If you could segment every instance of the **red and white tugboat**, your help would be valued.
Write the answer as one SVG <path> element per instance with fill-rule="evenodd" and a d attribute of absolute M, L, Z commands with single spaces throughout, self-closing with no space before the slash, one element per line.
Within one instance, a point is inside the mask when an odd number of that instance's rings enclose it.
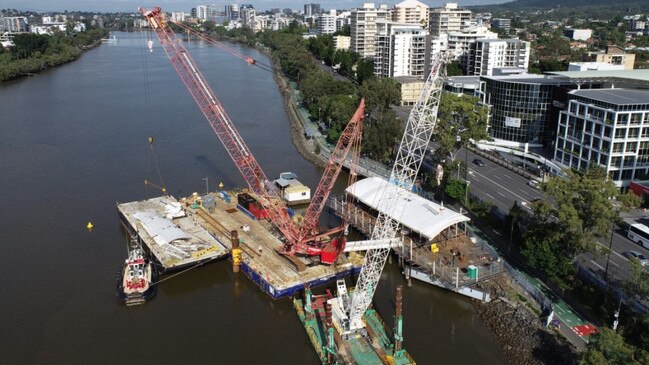
<path fill-rule="evenodd" d="M 156 293 L 156 286 L 154 282 L 157 276 L 152 264 L 148 261 L 144 252 L 139 245 L 131 245 L 128 258 L 126 259 L 122 269 L 117 279 L 117 298 L 118 302 L 126 304 L 128 306 L 142 304 L 146 301 L 154 297 Z"/>

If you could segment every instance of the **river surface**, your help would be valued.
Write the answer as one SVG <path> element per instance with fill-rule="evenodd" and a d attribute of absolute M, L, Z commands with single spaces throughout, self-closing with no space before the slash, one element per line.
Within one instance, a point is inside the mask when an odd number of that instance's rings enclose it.
<path fill-rule="evenodd" d="M 232 274 L 229 262 L 212 263 L 161 283 L 156 298 L 142 306 L 126 308 L 114 302 L 115 276 L 126 255 L 126 241 L 118 219 L 116 204 L 160 195 L 153 187 L 145 188 L 144 179 L 160 182 L 151 160 L 147 138 L 152 135 L 161 173 L 170 194 L 183 197 L 205 189 L 204 177 L 208 177 L 211 191 L 219 181 L 229 189 L 245 183 L 156 42 L 152 52 L 147 51 L 145 33 L 117 33 L 118 44 L 105 44 L 84 54 L 80 60 L 32 77 L 0 84 L 0 186 L 2 193 L 0 212 L 0 289 L 0 359 L 4 364 L 37 363 L 44 364 L 115 363 L 318 364 L 318 360 L 288 298 L 274 302 L 241 274 Z M 205 43 L 191 42 L 187 47 L 207 76 L 220 100 L 268 176 L 274 179 L 281 171 L 293 171 L 313 189 L 322 172 L 300 156 L 292 144 L 282 97 L 271 75 Z M 415 281 L 411 288 L 404 288 L 404 344 L 419 364 L 498 364 L 506 362 L 493 336 L 480 321 L 468 299 Z M 376 306 L 388 324 L 392 322 L 395 285 L 405 284 L 396 264 L 387 265 L 376 295 Z M 258 51 L 232 44 L 240 52 L 268 63 Z M 85 227 L 89 220 L 95 225 L 90 233 Z"/>

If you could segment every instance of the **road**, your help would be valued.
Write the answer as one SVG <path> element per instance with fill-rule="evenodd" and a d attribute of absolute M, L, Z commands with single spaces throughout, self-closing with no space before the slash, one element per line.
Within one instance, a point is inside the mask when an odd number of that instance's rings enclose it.
<path fill-rule="evenodd" d="M 528 179 L 502 166 L 477 155 L 470 151 L 461 150 L 457 155 L 457 159 L 466 159 L 468 168 L 467 173 L 467 179 L 470 183 L 470 191 L 479 198 L 492 203 L 500 210 L 506 214 L 516 201 L 531 214 L 531 202 L 536 199 L 543 199 L 543 192 L 539 189 L 530 186 Z M 608 276 L 609 280 L 623 281 L 629 277 L 629 260 L 623 255 L 630 250 L 639 251 L 649 258 L 649 250 L 641 247 L 627 238 L 626 229 L 616 227 L 611 247 L 610 262 L 607 254 L 585 254 L 578 257 L 579 263 L 604 279 L 608 260 Z M 638 222 L 648 224 L 649 215 L 640 209 L 623 214 L 625 222 L 629 224 Z M 599 239 L 598 245 L 606 251 L 611 244 L 610 237 Z M 479 166 L 473 163 L 473 159 L 480 159 L 485 166 Z M 426 162 L 426 167 L 431 168 L 434 163 L 429 158 Z M 649 271 L 649 266 L 644 268 Z"/>

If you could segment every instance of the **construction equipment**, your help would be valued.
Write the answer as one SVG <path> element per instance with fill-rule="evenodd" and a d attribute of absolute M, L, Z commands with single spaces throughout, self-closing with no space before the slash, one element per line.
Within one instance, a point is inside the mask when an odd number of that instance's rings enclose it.
<path fill-rule="evenodd" d="M 319 242 L 319 238 L 325 235 L 343 231 L 345 227 L 339 227 L 329 232 L 321 233 L 318 229 L 318 219 L 322 209 L 345 160 L 354 146 L 358 146 L 362 133 L 362 121 L 364 117 L 364 101 L 360 103 L 359 107 L 343 132 L 335 148 L 332 152 L 324 174 L 308 209 L 307 214 L 301 226 L 297 226 L 290 218 L 275 186 L 269 181 L 222 106 L 195 62 L 183 44 L 169 26 L 165 15 L 158 6 L 151 10 L 139 9 L 154 31 L 173 66 L 233 161 L 251 190 L 258 197 L 259 202 L 267 212 L 269 221 L 282 233 L 284 245 L 280 252 L 285 255 L 293 255 L 298 254 L 319 256 L 323 263 L 333 263 L 344 248 L 345 242 L 344 237 L 327 242 Z M 258 64 L 251 62 L 243 56 L 247 63 Z"/>
<path fill-rule="evenodd" d="M 413 187 L 431 136 L 436 123 L 443 82 L 441 71 L 445 62 L 444 54 L 437 54 L 433 60 L 431 70 L 418 99 L 409 116 L 398 152 L 391 173 L 389 182 L 403 189 L 384 189 L 395 193 L 383 194 L 382 199 L 398 199 L 399 191 L 411 191 Z M 364 328 L 362 317 L 371 302 L 391 247 L 394 246 L 394 239 L 398 234 L 399 223 L 390 217 L 398 217 L 402 215 L 403 205 L 393 204 L 391 212 L 380 212 L 369 241 L 379 241 L 378 247 L 372 248 L 366 252 L 360 274 L 353 293 L 351 303 L 345 311 L 348 318 L 338 319 L 343 323 L 349 324 L 345 331 L 353 332 Z"/>

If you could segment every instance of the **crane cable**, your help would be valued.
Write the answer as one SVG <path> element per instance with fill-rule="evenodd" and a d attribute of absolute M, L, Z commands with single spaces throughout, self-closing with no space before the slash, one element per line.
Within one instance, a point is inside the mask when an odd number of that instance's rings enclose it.
<path fill-rule="evenodd" d="M 248 64 L 259 67 L 259 68 L 272 73 L 274 69 L 269 65 L 259 61 L 243 54 L 235 50 L 221 42 L 216 40 L 197 30 L 183 23 L 170 20 L 168 21 L 181 28 L 189 33 L 193 34 L 206 41 L 214 45 L 239 58 L 247 62 Z"/>
<path fill-rule="evenodd" d="M 145 108 L 147 117 L 149 137 L 148 138 L 149 156 L 144 183 L 145 187 L 145 194 L 147 194 L 147 187 L 152 186 L 159 190 L 166 195 L 167 191 L 159 166 L 154 145 L 154 138 L 152 137 L 153 125 L 153 121 L 151 109 L 150 90 L 150 84 L 148 76 L 148 64 L 146 59 L 146 55 L 144 43 L 144 37 L 141 37 L 141 46 L 143 74 L 145 101 Z M 157 173 L 159 184 L 151 182 L 149 177 L 152 166 Z M 150 31 L 146 31 L 146 42 L 151 53 L 154 50 L 151 48 L 152 42 Z"/>

